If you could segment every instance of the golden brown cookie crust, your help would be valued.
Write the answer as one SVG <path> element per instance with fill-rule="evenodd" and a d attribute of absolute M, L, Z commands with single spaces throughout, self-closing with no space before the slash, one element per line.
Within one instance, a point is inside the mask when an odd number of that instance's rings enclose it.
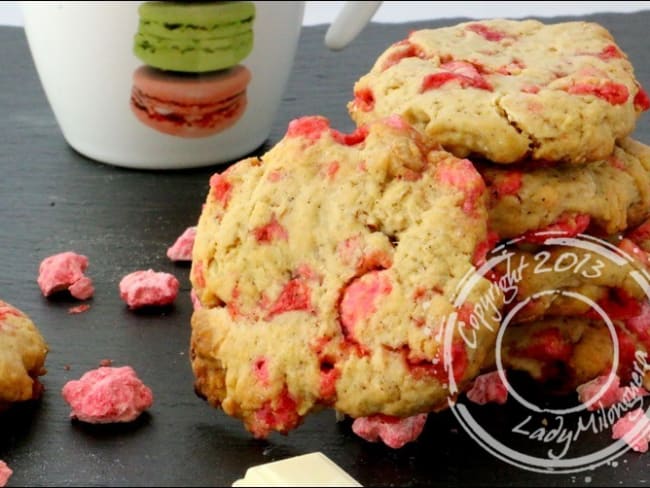
<path fill-rule="evenodd" d="M 614 237 L 607 241 L 601 239 L 577 237 L 573 246 L 569 240 L 566 245 L 507 245 L 501 252 L 509 256 L 493 268 L 507 296 L 506 313 L 516 308 L 509 318 L 512 323 L 525 323 L 551 317 L 584 317 L 599 318 L 592 302 L 596 304 L 612 319 L 624 318 L 639 313 L 640 304 L 648 300 L 646 292 L 650 278 L 650 261 L 647 254 L 628 238 Z"/>
<path fill-rule="evenodd" d="M 32 321 L 22 312 L 6 302 L 0 300 L 0 407 L 6 407 L 13 403 L 34 399 L 40 396 L 42 387 L 38 381 L 38 377 L 46 373 L 44 365 L 46 355 L 48 351 L 45 341 Z"/>
<path fill-rule="evenodd" d="M 590 231 L 595 231 L 602 235 L 612 235 L 642 223 L 650 215 L 650 147 L 627 137 L 618 143 L 613 153 L 603 160 L 592 162 L 587 166 L 565 165 L 535 166 L 525 163 L 504 168 L 486 164 L 477 166 L 485 180 L 489 191 L 489 211 L 490 227 L 502 239 L 512 238 L 530 232 L 541 230 L 564 219 L 586 218 Z"/>

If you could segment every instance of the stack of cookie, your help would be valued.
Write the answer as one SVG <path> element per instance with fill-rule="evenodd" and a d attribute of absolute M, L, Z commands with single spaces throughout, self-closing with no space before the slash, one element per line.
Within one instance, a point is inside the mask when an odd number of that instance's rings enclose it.
<path fill-rule="evenodd" d="M 619 374 L 629 380 L 637 350 L 650 350 L 650 324 L 646 280 L 648 260 L 643 246 L 647 241 L 647 231 L 634 229 L 650 215 L 650 148 L 629 138 L 639 115 L 650 107 L 650 101 L 634 76 L 633 67 L 607 30 L 597 24 L 580 22 L 546 25 L 536 21 L 491 20 L 411 33 L 407 39 L 391 46 L 379 57 L 371 71 L 356 83 L 349 111 L 358 126 L 391 114 L 398 114 L 428 137 L 459 157 L 470 157 L 483 176 L 489 191 L 489 225 L 500 256 L 493 255 L 493 266 L 485 265 L 506 295 L 503 327 L 507 327 L 500 352 L 504 365 L 529 372 L 533 377 L 564 390 L 610 371 L 615 344 L 618 340 Z"/>
<path fill-rule="evenodd" d="M 257 437 L 295 428 L 309 412 L 328 407 L 355 418 L 355 431 L 369 440 L 380 436 L 394 448 L 418 436 L 427 413 L 446 407 L 484 370 L 493 369 L 498 328 L 508 328 L 501 348 L 506 366 L 526 370 L 538 379 L 567 378 L 573 384 L 600 375 L 611 367 L 612 344 L 601 321 L 583 307 L 594 303 L 612 315 L 622 358 L 620 374 L 630 374 L 629 352 L 647 341 L 643 289 L 628 277 L 645 272 L 643 260 L 650 245 L 648 228 L 633 229 L 650 216 L 650 148 L 628 138 L 639 115 L 650 103 L 634 77 L 632 66 L 606 30 L 595 24 L 578 22 L 547 26 L 535 21 L 497 20 L 415 32 L 383 53 L 371 71 L 356 83 L 349 112 L 359 127 L 353 134 L 340 134 L 318 115 L 292 121 L 284 138 L 261 158 L 246 159 L 213 176 L 197 229 L 190 275 L 197 301 L 192 320 L 191 355 L 197 393 L 237 418 Z M 596 242 L 607 251 L 607 261 L 597 260 L 592 250 Z M 579 245 L 578 235 L 586 233 L 593 246 Z M 631 260 L 623 261 L 614 252 L 626 250 Z"/>

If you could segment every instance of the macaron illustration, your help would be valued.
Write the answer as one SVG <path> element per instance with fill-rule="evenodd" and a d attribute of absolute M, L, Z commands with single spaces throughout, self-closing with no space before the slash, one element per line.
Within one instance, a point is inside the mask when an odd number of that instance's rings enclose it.
<path fill-rule="evenodd" d="M 160 132 L 180 137 L 193 138 L 204 137 L 215 134 L 235 124 L 243 114 L 247 105 L 246 88 L 251 78 L 251 73 L 245 66 L 239 65 L 229 69 L 199 75 L 184 75 L 177 73 L 169 73 L 143 65 L 134 72 L 132 93 L 130 105 L 133 112 L 142 123 Z"/>
<path fill-rule="evenodd" d="M 255 6 L 252 2 L 237 1 L 233 2 L 145 2 L 139 8 L 139 27 L 134 40 L 134 54 L 147 65 L 164 70 L 197 73 L 214 71 L 233 67 L 249 55 L 253 47 L 253 23 L 255 16 Z"/>
<path fill-rule="evenodd" d="M 156 2 L 144 2 L 138 9 L 140 18 L 138 30 L 135 36 L 133 52 L 146 64 L 135 71 L 130 105 L 132 110 L 141 122 L 160 132 L 180 137 L 194 138 L 210 136 L 231 127 L 243 114 L 247 105 L 246 89 L 252 77 L 248 69 L 238 63 L 247 57 L 253 49 L 253 24 L 255 17 L 255 5 L 251 2 Z"/>

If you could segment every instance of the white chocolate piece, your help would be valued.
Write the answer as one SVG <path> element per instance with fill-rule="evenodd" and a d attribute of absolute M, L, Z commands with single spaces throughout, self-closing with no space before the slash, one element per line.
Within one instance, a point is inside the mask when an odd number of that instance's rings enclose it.
<path fill-rule="evenodd" d="M 362 487 L 359 483 L 323 454 L 318 452 L 294 457 L 253 467 L 248 469 L 244 478 L 234 482 L 232 487 L 288 487 L 292 486 L 311 487 L 327 486 L 338 487 Z"/>

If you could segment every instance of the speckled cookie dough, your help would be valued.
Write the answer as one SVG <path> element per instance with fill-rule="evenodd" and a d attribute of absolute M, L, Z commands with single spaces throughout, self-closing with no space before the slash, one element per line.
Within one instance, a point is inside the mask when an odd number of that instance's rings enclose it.
<path fill-rule="evenodd" d="M 391 117 L 345 135 L 331 128 L 326 118 L 315 116 L 292 121 L 284 138 L 260 159 L 245 159 L 210 179 L 210 190 L 199 221 L 193 253 L 191 280 L 200 305 L 192 316 L 191 355 L 197 393 L 232 416 L 239 417 L 256 437 L 264 437 L 273 431 L 287 432 L 298 425 L 307 413 L 327 406 L 354 418 L 380 414 L 404 418 L 448 405 L 450 377 L 462 388 L 477 372 L 494 340 L 498 324 L 477 328 L 475 347 L 468 347 L 457 331 L 451 338 L 452 369 L 444 370 L 440 333 L 451 313 L 466 325 L 476 299 L 490 287 L 488 280 L 480 279 L 465 304 L 457 310 L 450 301 L 458 283 L 488 251 L 485 185 L 473 165 L 431 145 L 398 117 Z"/>
<path fill-rule="evenodd" d="M 581 163 L 607 158 L 612 152 L 616 141 L 630 134 L 640 113 L 650 107 L 650 100 L 635 78 L 632 65 L 605 28 L 595 23 L 571 22 L 545 25 L 537 21 L 495 19 L 436 29 L 414 31 L 405 40 L 395 43 L 380 55 L 369 73 L 358 80 L 354 87 L 354 100 L 348 104 L 349 113 L 358 125 L 392 114 L 399 114 L 430 138 L 458 156 L 478 155 L 496 163 L 512 163 L 527 159 Z"/>
<path fill-rule="evenodd" d="M 20 402 L 39 398 L 43 388 L 37 378 L 47 372 L 44 365 L 48 349 L 44 339 L 32 321 L 21 311 L 0 299 L 0 411 L 15 402 Z"/>
<path fill-rule="evenodd" d="M 504 168 L 484 164 L 476 166 L 488 185 L 490 227 L 502 240 L 555 226 L 574 227 L 580 232 L 587 229 L 593 233 L 610 235 L 640 224 L 650 213 L 650 147 L 628 138 L 620 142 L 609 157 L 585 166 L 566 165 L 544 166 L 535 166 L 525 163 Z"/>

